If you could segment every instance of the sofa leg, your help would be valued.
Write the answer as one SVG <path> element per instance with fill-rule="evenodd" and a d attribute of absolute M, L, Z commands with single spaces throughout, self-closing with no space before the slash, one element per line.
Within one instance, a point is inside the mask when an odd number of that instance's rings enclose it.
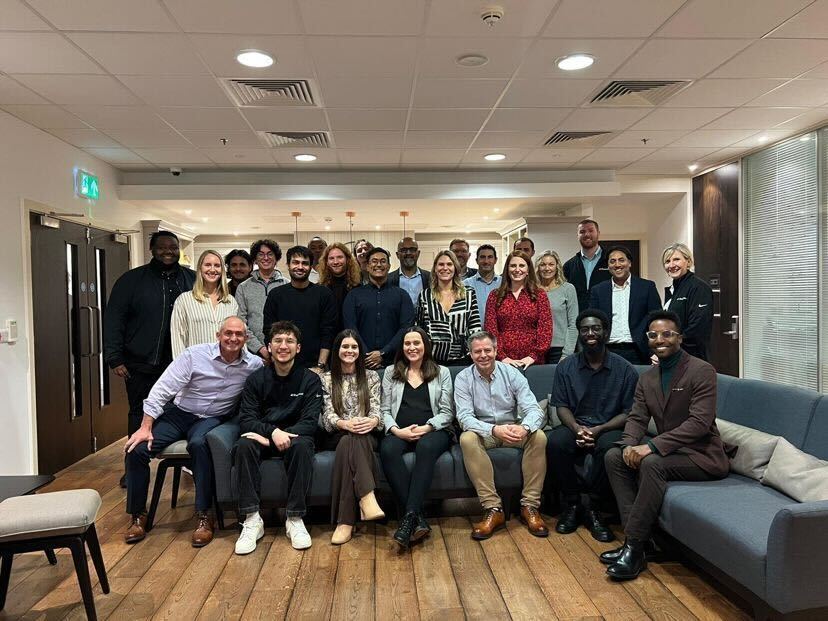
<path fill-rule="evenodd" d="M 4 552 L 2 555 L 2 564 L 0 567 L 0 612 L 4 608 L 9 584 L 14 554 L 10 552 Z"/>

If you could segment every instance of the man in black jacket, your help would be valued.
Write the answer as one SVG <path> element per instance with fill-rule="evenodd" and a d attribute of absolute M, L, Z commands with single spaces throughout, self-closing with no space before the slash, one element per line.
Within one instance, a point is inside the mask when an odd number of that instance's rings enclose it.
<path fill-rule="evenodd" d="M 591 219 L 585 219 L 578 223 L 578 239 L 582 250 L 564 263 L 563 270 L 565 278 L 575 287 L 578 296 L 579 310 L 586 310 L 589 306 L 590 288 L 611 278 L 608 269 L 608 258 L 599 244 L 600 231 L 597 222 Z"/>
<path fill-rule="evenodd" d="M 170 332 L 170 319 L 175 301 L 180 294 L 192 289 L 195 279 L 195 272 L 179 264 L 180 251 L 178 237 L 170 231 L 157 231 L 150 236 L 152 258 L 148 264 L 128 271 L 117 280 L 113 288 L 104 313 L 104 360 L 116 375 L 125 379 L 129 405 L 128 422 L 128 436 L 132 435 L 140 427 L 143 416 L 143 402 L 155 383 L 172 360 Z M 125 477 L 121 479 L 121 487 L 126 487 Z"/>
<path fill-rule="evenodd" d="M 311 547 L 311 540 L 302 519 L 306 512 L 306 497 L 310 488 L 313 464 L 314 446 L 313 437 L 318 425 L 323 403 L 321 382 L 317 374 L 295 363 L 297 354 L 301 347 L 301 331 L 290 321 L 277 321 L 271 326 L 267 346 L 274 365 L 262 368 L 250 375 L 243 390 L 240 407 L 240 436 L 233 453 L 235 484 L 239 497 L 239 515 L 245 515 L 242 532 L 235 546 L 236 554 L 248 554 L 254 551 L 257 543 L 264 535 L 263 521 L 259 514 L 261 483 L 260 463 L 276 455 L 283 455 L 287 474 L 286 533 L 295 549 L 305 549 Z"/>

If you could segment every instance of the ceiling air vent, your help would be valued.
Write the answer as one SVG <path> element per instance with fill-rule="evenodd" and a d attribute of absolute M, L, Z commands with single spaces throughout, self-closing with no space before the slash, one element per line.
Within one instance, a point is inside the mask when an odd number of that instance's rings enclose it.
<path fill-rule="evenodd" d="M 662 104 L 688 85 L 692 81 L 678 80 L 619 80 L 608 83 L 589 103 L 598 106 L 656 106 Z"/>
<path fill-rule="evenodd" d="M 278 148 L 303 146 L 321 148 L 330 148 L 330 142 L 328 133 L 323 131 L 316 132 L 260 132 L 269 146 Z"/>
<path fill-rule="evenodd" d="M 566 147 L 593 147 L 603 145 L 615 136 L 616 132 L 606 131 L 560 131 L 555 133 L 544 143 L 545 146 Z"/>
<path fill-rule="evenodd" d="M 225 87 L 238 106 L 317 106 L 310 81 L 306 80 L 255 79 L 228 79 L 223 82 Z"/>

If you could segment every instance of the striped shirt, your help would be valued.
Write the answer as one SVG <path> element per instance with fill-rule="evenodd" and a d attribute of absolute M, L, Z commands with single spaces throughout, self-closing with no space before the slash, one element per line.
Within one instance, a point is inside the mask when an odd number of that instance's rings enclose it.
<path fill-rule="evenodd" d="M 432 343 L 434 359 L 441 364 L 462 359 L 468 354 L 467 340 L 468 336 L 480 330 L 481 324 L 475 291 L 470 287 L 465 287 L 465 296 L 455 301 L 447 314 L 438 300 L 434 298 L 430 288 L 423 291 L 418 298 L 417 312 L 415 322 L 428 333 Z"/>
<path fill-rule="evenodd" d="M 216 335 L 221 324 L 227 317 L 239 315 L 239 308 L 235 299 L 231 296 L 224 302 L 220 302 L 214 307 L 209 300 L 198 302 L 190 291 L 177 298 L 173 308 L 170 324 L 171 342 L 173 359 L 177 358 L 185 349 L 193 345 L 216 342 Z"/>

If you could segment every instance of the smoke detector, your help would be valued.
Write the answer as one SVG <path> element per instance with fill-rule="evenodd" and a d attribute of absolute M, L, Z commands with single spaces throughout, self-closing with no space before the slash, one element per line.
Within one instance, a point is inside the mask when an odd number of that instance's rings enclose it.
<path fill-rule="evenodd" d="M 503 8 L 498 6 L 491 6 L 484 9 L 481 14 L 481 18 L 485 24 L 491 28 L 503 18 L 504 14 Z"/>

